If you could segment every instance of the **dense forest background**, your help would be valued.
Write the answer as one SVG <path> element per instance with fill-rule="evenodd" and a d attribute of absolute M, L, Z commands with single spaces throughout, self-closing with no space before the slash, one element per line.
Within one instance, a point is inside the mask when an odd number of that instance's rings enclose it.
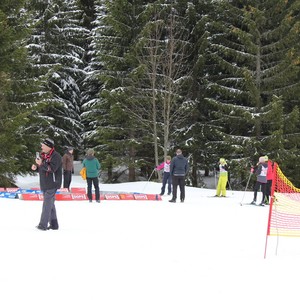
<path fill-rule="evenodd" d="M 211 172 L 220 157 L 226 158 L 230 166 L 231 187 L 238 189 L 245 186 L 251 165 L 256 163 L 262 154 L 279 163 L 282 170 L 293 183 L 299 186 L 300 174 L 299 144 L 300 138 L 300 0 L 210 0 L 162 0 L 158 1 L 124 0 L 0 0 L 0 182 L 3 187 L 13 183 L 15 175 L 28 173 L 36 151 L 40 149 L 40 141 L 47 135 L 55 140 L 57 150 L 62 153 L 69 144 L 75 147 L 75 158 L 81 159 L 87 148 L 94 148 L 105 172 L 107 182 L 117 182 L 121 173 L 125 173 L 129 181 L 139 180 L 140 175 L 148 178 L 156 165 L 167 155 L 173 156 L 176 148 L 181 148 L 191 164 L 187 185 L 202 186 L 202 176 Z"/>

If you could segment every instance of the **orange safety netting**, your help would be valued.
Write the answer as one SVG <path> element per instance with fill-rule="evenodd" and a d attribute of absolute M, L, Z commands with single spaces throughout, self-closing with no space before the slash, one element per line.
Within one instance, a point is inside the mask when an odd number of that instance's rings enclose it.
<path fill-rule="evenodd" d="M 282 172 L 278 165 L 274 162 L 274 176 L 272 184 L 272 199 L 270 205 L 269 219 L 268 226 L 267 235 L 286 236 L 300 236 L 300 189 L 295 187 L 286 177 Z"/>

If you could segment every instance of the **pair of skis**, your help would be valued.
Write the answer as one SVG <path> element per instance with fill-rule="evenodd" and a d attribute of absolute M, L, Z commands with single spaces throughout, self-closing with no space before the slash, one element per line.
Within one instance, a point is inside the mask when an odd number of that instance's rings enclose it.
<path fill-rule="evenodd" d="M 246 203 L 243 202 L 244 200 L 245 195 L 249 184 L 249 182 L 251 178 L 252 173 L 250 173 L 247 183 L 242 199 L 240 203 L 241 206 L 246 205 L 259 206 L 263 207 L 269 204 L 262 203 L 258 204 L 256 204 L 256 202 Z"/>
<path fill-rule="evenodd" d="M 242 206 L 247 205 L 254 206 L 258 206 L 263 207 L 269 205 L 267 204 L 261 204 L 251 203 L 253 202 L 249 203 L 242 203 L 241 201 L 240 205 Z"/>

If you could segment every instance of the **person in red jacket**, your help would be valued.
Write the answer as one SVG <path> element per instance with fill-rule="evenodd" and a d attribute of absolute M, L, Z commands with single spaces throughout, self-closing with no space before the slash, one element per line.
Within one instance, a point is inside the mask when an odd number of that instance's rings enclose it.
<path fill-rule="evenodd" d="M 268 164 L 267 176 L 266 191 L 265 200 L 265 204 L 269 204 L 271 193 L 271 189 L 274 176 L 273 170 L 274 164 L 274 163 L 271 159 L 270 161 L 267 155 L 264 158 L 266 163 Z"/>

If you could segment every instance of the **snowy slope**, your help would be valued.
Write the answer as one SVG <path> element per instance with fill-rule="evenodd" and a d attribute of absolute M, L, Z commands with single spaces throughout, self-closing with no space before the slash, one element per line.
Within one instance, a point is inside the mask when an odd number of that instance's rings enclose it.
<path fill-rule="evenodd" d="M 25 201 L 14 199 L 0 199 L 0 234 L 1 238 L 0 273 L 0 298 L 6 300 L 17 299 L 46 300 L 61 299 L 112 300 L 159 300 L 262 299 L 299 299 L 298 278 L 297 274 L 300 264 L 300 239 L 268 237 L 267 259 L 264 258 L 268 213 L 268 207 L 239 206 L 244 195 L 244 203 L 251 201 L 253 194 L 234 191 L 228 191 L 228 198 L 213 198 L 214 190 L 186 187 L 186 203 L 168 203 L 169 197 L 164 197 L 163 201 L 103 201 L 99 204 L 85 201 L 57 201 L 56 204 L 60 227 L 58 231 L 41 232 L 35 229 L 40 217 L 42 201 Z M 149 182 L 136 182 L 110 185 L 100 184 L 101 191 L 113 191 L 159 193 L 161 184 Z M 23 188 L 38 186 L 38 177 L 19 177 L 18 185 Z M 75 175 L 71 186 L 84 187 L 86 183 Z"/>

